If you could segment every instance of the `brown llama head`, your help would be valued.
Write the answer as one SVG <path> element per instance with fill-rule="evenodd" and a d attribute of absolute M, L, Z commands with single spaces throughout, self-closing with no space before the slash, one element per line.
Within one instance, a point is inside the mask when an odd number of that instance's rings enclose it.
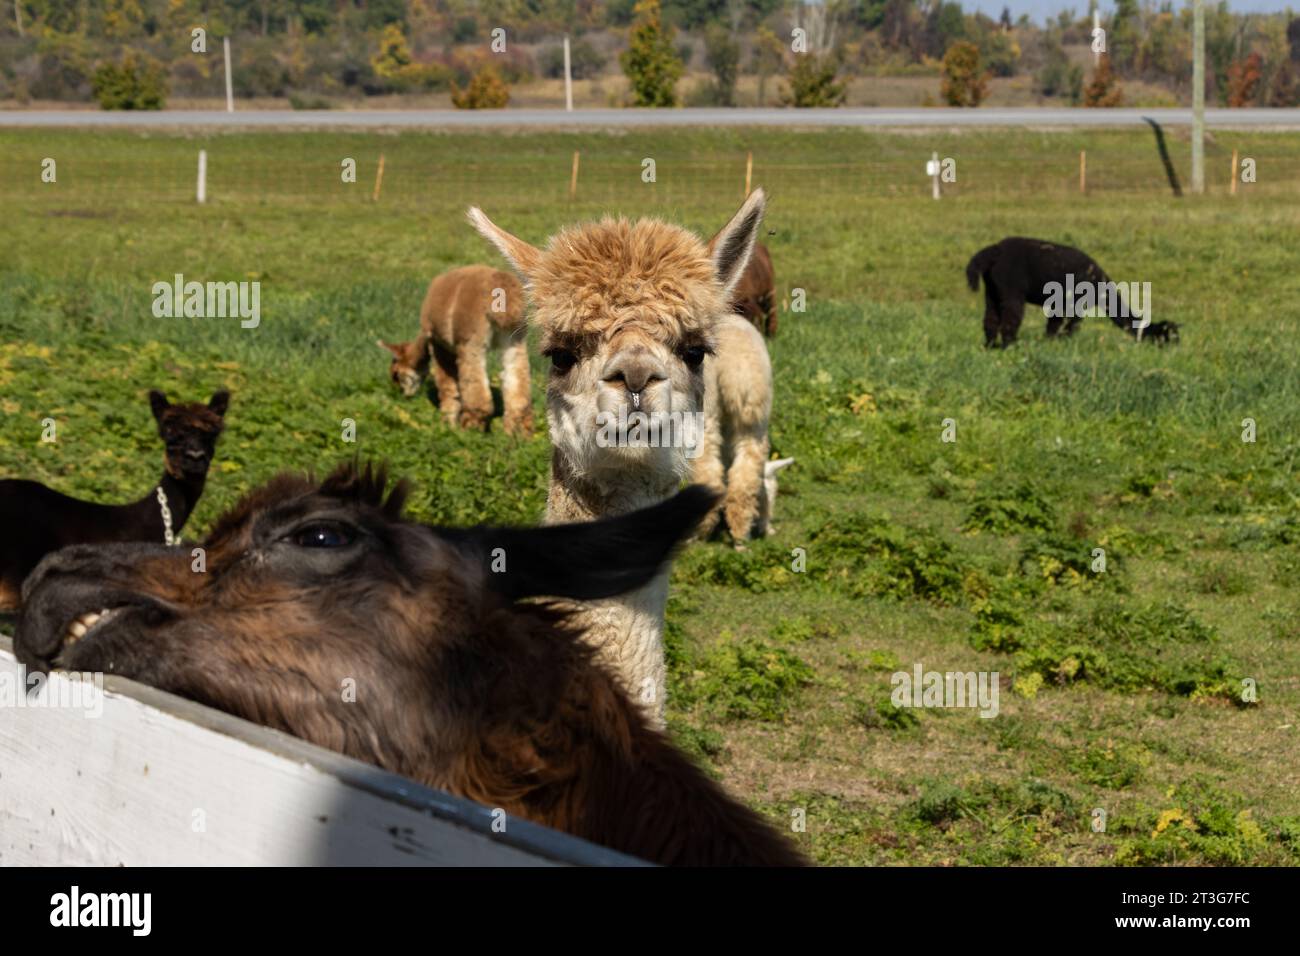
<path fill-rule="evenodd" d="M 429 372 L 429 354 L 427 344 L 422 338 L 402 343 L 389 343 L 381 339 L 377 340 L 377 344 L 392 355 L 389 373 L 390 379 L 400 390 L 403 396 L 409 398 L 418 394 L 422 384 Z"/>
<path fill-rule="evenodd" d="M 601 522 L 527 529 L 440 529 L 403 519 L 404 483 L 388 491 L 384 472 L 344 467 L 322 482 L 284 474 L 251 493 L 218 521 L 206 541 L 207 573 L 192 572 L 188 551 L 142 544 L 68 547 L 47 557 L 26 580 L 15 648 L 25 665 L 124 675 L 517 815 L 662 862 L 753 862 L 756 845 L 778 863 L 798 860 L 758 819 L 726 796 L 653 730 L 557 609 L 525 599 L 541 596 L 587 600 L 622 593 L 654 577 L 678 542 L 713 504 L 714 495 L 696 486 L 652 509 Z M 647 826 L 663 826 L 662 814 L 679 803 L 684 807 L 671 851 Z M 708 847 L 692 842 L 691 832 L 718 817 Z M 340 690 L 350 678 L 356 693 L 347 700 Z M 641 813 L 628 806 L 634 800 L 648 801 Z"/>
<path fill-rule="evenodd" d="M 766 204 L 762 189 L 757 190 L 709 243 L 682 228 L 656 220 L 609 219 L 563 229 L 541 250 L 497 227 L 476 207 L 469 211 L 470 221 L 500 250 L 522 276 L 535 307 L 534 321 L 540 326 L 542 351 L 552 362 L 546 397 L 551 437 L 568 473 L 597 482 L 630 481 L 659 490 L 674 487 L 689 471 L 690 449 L 681 442 L 629 442 L 627 423 L 632 415 L 699 417 L 703 410 L 703 360 L 712 350 L 716 319 L 728 312 L 730 296 L 749 259 Z"/>
<path fill-rule="evenodd" d="M 171 404 L 162 391 L 154 390 L 148 393 L 152 411 L 158 426 L 158 432 L 165 445 L 165 467 L 168 474 L 177 479 L 200 478 L 206 475 L 215 451 L 217 441 L 224 427 L 224 416 L 229 404 L 230 392 L 223 390 L 216 392 L 205 406 L 201 403 Z"/>

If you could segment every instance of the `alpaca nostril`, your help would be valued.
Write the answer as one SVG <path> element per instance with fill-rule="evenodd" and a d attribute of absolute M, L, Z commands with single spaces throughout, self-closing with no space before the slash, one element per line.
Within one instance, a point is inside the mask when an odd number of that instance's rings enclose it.
<path fill-rule="evenodd" d="M 611 383 L 621 383 L 630 394 L 637 395 L 644 392 L 649 385 L 666 379 L 666 375 L 659 369 L 654 366 L 643 363 L 626 363 L 613 369 L 605 376 L 604 381 Z"/>

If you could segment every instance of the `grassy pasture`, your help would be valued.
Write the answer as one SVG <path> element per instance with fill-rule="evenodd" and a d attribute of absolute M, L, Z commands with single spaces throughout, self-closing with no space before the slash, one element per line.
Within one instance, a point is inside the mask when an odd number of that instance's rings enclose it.
<path fill-rule="evenodd" d="M 671 730 L 714 774 L 784 827 L 803 809 L 802 843 L 820 863 L 1300 863 L 1300 494 L 1300 357 L 1294 241 L 1300 221 L 1300 135 L 1220 132 L 1208 148 L 1209 196 L 1172 199 L 1148 131 L 954 133 L 730 130 L 564 134 L 96 134 L 74 131 L 0 132 L 0 475 L 38 478 L 66 492 L 112 501 L 144 494 L 162 463 L 144 395 L 151 386 L 188 400 L 228 385 L 235 395 L 209 488 L 187 532 L 197 536 L 240 494 L 281 468 L 323 469 L 354 453 L 385 458 L 416 480 L 415 515 L 440 522 L 536 521 L 543 510 L 549 443 L 446 430 L 427 400 L 402 401 L 389 387 L 375 337 L 407 338 L 430 276 L 455 264 L 496 260 L 462 217 L 471 202 L 521 236 L 538 242 L 563 223 L 608 212 L 661 215 L 711 233 L 741 201 L 746 151 L 773 198 L 767 226 L 783 299 L 805 289 L 806 312 L 785 311 L 771 348 L 777 380 L 773 451 L 798 460 L 784 475 L 774 537 L 737 554 L 724 544 L 695 545 L 678 560 L 669 612 Z M 981 348 L 982 297 L 968 292 L 962 269 L 975 249 L 1011 233 L 1079 244 L 1119 280 L 1152 283 L 1155 318 L 1180 322 L 1184 341 L 1174 349 L 1137 348 L 1107 322 L 1088 319 L 1071 342 L 1046 342 L 1029 314 L 1018 347 L 991 355 Z M 260 279 L 262 322 L 153 318 L 151 285 L 178 273 L 197 280 Z M 1000 672 L 1000 714 L 892 707 L 889 675 L 920 662 L 927 670 Z M 956 160 L 958 180 L 934 203 L 922 168 L 932 149 Z M 1226 195 L 1232 149 L 1257 160 L 1258 182 Z M 192 202 L 198 149 L 209 151 L 209 203 Z M 566 195 L 573 151 L 582 155 L 577 199 Z M 1079 150 L 1087 150 L 1090 193 L 1078 194 Z M 379 153 L 386 169 L 380 201 L 370 201 Z M 1168 131 L 1184 184 L 1187 144 Z M 358 160 L 358 183 L 340 182 L 343 158 Z M 56 419 L 58 442 L 39 442 L 44 418 Z M 56 159 L 58 182 L 40 182 L 43 158 Z M 343 418 L 357 421 L 356 445 L 341 442 Z M 1258 702 L 1241 701 L 1243 678 L 1256 681 Z M 642 182 L 643 159 L 655 159 L 656 183 Z M 1106 573 L 1091 570 L 1095 548 L 1106 551 Z M 940 441 L 945 418 L 955 421 L 956 442 Z M 793 549 L 804 549 L 806 572 L 792 572 Z"/>

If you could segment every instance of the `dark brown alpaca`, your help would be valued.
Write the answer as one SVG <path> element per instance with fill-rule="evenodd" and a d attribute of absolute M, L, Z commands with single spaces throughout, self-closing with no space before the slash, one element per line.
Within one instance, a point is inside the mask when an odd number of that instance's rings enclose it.
<path fill-rule="evenodd" d="M 219 391 L 208 403 L 170 404 L 161 391 L 149 392 L 152 411 L 165 446 L 164 471 L 161 481 L 136 503 L 115 506 L 82 501 L 53 490 L 36 481 L 0 480 L 0 526 L 6 530 L 0 538 L 0 608 L 11 609 L 17 606 L 23 580 L 46 554 L 73 544 L 142 541 L 166 542 L 167 524 L 158 490 L 164 495 L 171 531 L 176 539 L 201 496 L 229 400 L 229 392 Z"/>
<path fill-rule="evenodd" d="M 802 864 L 799 853 L 754 813 L 728 796 L 646 721 L 561 612 L 548 605 L 521 600 L 541 596 L 582 600 L 610 597 L 646 583 L 713 504 L 713 494 L 696 486 L 659 505 L 605 521 L 527 529 L 438 529 L 403 520 L 404 483 L 387 493 L 384 473 L 340 468 L 322 484 L 285 474 L 253 492 L 219 521 L 206 541 L 207 573 L 192 573 L 188 555 L 151 544 L 74 547 L 51 556 L 28 578 L 15 648 L 28 667 L 115 672 L 176 693 L 443 789 L 653 862 L 689 865 Z M 348 677 L 355 681 L 355 701 L 346 702 L 340 688 Z"/>
<path fill-rule="evenodd" d="M 1135 328 L 1112 282 L 1096 261 L 1079 249 L 1043 240 L 1021 237 L 1008 237 L 977 252 L 967 263 L 966 274 L 970 290 L 978 291 L 981 277 L 985 287 L 985 346 L 1006 348 L 1016 340 L 1027 304 L 1045 306 L 1045 313 L 1051 313 L 1049 289 L 1054 285 L 1064 288 L 1106 287 L 1106 302 L 1101 311 L 1128 334 L 1143 341 L 1161 343 L 1178 342 L 1180 326 L 1171 321 L 1151 322 L 1140 330 Z M 1067 316 L 1064 312 L 1047 315 L 1046 336 L 1072 335 L 1082 320 L 1081 311 Z"/>
<path fill-rule="evenodd" d="M 769 250 L 762 243 L 756 242 L 752 254 L 732 297 L 733 311 L 748 318 L 766 337 L 775 336 L 777 326 L 774 270 Z"/>

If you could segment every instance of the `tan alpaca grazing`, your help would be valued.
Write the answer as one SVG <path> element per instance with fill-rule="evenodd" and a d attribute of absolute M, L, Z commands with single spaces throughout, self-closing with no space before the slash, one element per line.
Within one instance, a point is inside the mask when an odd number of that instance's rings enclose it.
<path fill-rule="evenodd" d="M 524 290 L 514 275 L 482 264 L 453 269 L 432 280 L 420 311 L 421 332 L 416 340 L 394 344 L 380 340 L 378 344 L 393 355 L 389 376 L 407 398 L 418 394 L 425 377 L 432 371 L 442 417 L 450 425 L 473 429 L 486 429 L 494 408 L 486 365 L 489 348 L 500 348 L 502 356 L 503 427 L 508 434 L 530 436 L 533 428 L 529 369 L 527 352 Z"/>
<path fill-rule="evenodd" d="M 667 499 L 693 471 L 711 470 L 692 461 L 706 450 L 706 381 L 715 377 L 720 390 L 734 379 L 750 382 L 749 374 L 733 367 L 750 363 L 754 353 L 733 357 L 720 350 L 711 373 L 709 355 L 740 340 L 728 320 L 719 340 L 720 321 L 730 316 L 730 297 L 749 259 L 763 215 L 766 196 L 758 189 L 709 243 L 682 228 L 656 220 L 609 219 L 561 230 L 542 250 L 498 228 L 477 208 L 469 210 L 470 222 L 504 254 L 522 276 L 534 305 L 542 349 L 552 365 L 546 389 L 549 430 L 554 447 L 547 511 L 548 523 L 572 522 L 626 513 Z M 645 585 L 617 598 L 585 604 L 580 615 L 587 640 L 657 724 L 663 721 L 665 671 L 662 636 L 668 579 L 666 570 Z M 771 402 L 770 369 L 760 336 L 761 368 L 753 374 L 760 386 L 747 389 L 740 403 L 749 419 L 761 417 L 764 442 Z M 715 440 L 709 453 L 720 456 L 722 440 Z M 748 508 L 737 502 L 737 521 Z"/>
<path fill-rule="evenodd" d="M 737 313 L 720 317 L 715 328 L 715 354 L 705 359 L 705 439 L 702 452 L 694 462 L 693 481 L 726 491 L 718 508 L 699 530 L 699 537 L 709 537 L 721 516 L 736 548 L 743 549 L 748 538 L 774 534 L 770 516 L 777 491 L 777 473 L 794 460 L 769 461 L 769 426 L 773 391 L 771 365 L 763 336 L 747 318 Z"/>

